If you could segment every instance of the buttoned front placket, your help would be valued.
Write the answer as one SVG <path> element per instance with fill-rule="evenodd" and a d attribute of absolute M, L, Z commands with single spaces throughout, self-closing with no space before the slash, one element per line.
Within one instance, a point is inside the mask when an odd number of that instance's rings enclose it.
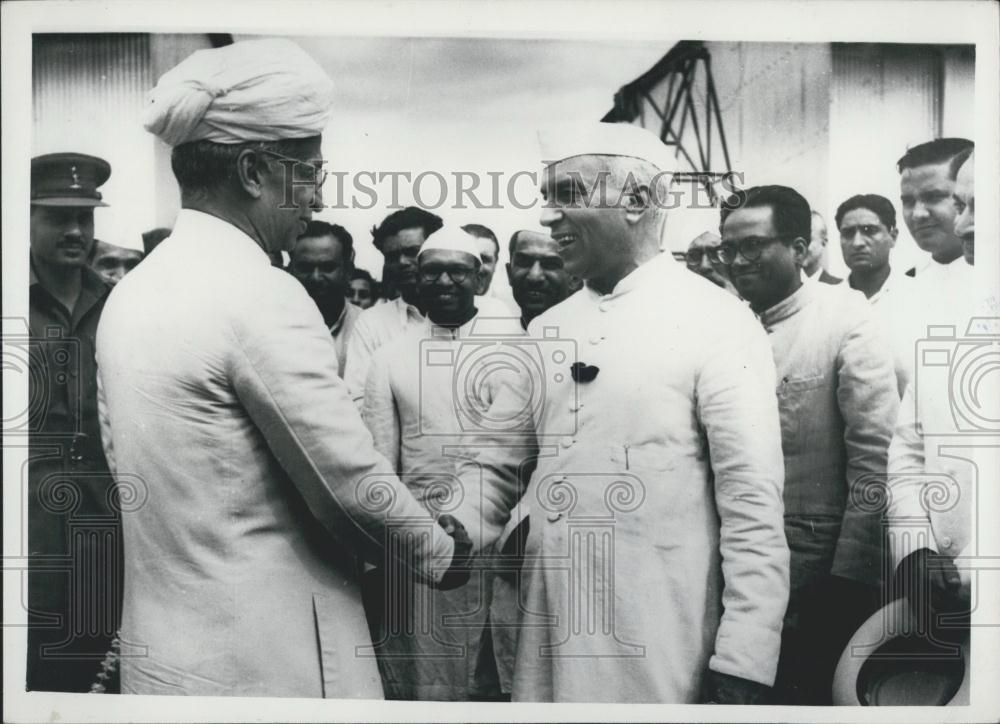
<path fill-rule="evenodd" d="M 97 326 L 108 288 L 89 270 L 84 270 L 83 285 L 79 299 L 71 313 L 47 291 L 32 274 L 30 290 L 30 343 L 32 367 L 35 371 L 30 380 L 29 398 L 33 413 L 29 420 L 30 430 L 34 436 L 57 436 L 64 452 L 64 461 L 69 469 L 80 467 L 89 459 L 103 467 L 97 418 L 95 344 Z"/>

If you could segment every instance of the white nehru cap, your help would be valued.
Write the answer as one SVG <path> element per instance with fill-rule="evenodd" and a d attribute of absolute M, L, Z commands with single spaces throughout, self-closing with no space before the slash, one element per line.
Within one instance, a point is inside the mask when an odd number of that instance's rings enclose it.
<path fill-rule="evenodd" d="M 545 164 L 552 164 L 575 156 L 598 155 L 629 157 L 647 161 L 663 172 L 675 172 L 677 163 L 667 146 L 654 134 L 638 126 L 626 123 L 583 122 L 550 127 L 538 132 L 541 157 Z"/>
<path fill-rule="evenodd" d="M 156 86 L 148 95 L 144 118 L 144 127 L 171 146 L 202 139 L 223 144 L 302 138 L 318 135 L 327 126 L 333 99 L 333 84 L 321 67 L 295 43 L 283 38 L 240 42 L 219 48 L 198 50 L 162 76 Z"/>
<path fill-rule="evenodd" d="M 480 250 L 475 237 L 459 229 L 453 231 L 448 229 L 442 229 L 423 242 L 418 257 L 428 250 L 454 251 L 465 252 L 481 262 Z"/>

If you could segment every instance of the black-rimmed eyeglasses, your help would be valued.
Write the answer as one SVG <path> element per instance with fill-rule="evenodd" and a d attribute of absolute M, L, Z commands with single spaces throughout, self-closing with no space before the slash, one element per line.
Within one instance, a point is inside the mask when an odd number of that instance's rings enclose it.
<path fill-rule="evenodd" d="M 421 282 L 425 284 L 432 284 L 436 282 L 443 273 L 447 273 L 452 282 L 456 284 L 461 284 L 467 280 L 471 275 L 475 273 L 473 270 L 457 268 L 425 268 L 420 270 L 419 274 Z"/>
<path fill-rule="evenodd" d="M 685 251 L 685 262 L 688 267 L 692 268 L 696 268 L 700 266 L 704 258 L 706 257 L 712 260 L 713 256 L 713 249 L 697 248 L 693 248 Z"/>
<path fill-rule="evenodd" d="M 774 237 L 749 237 L 733 241 L 726 241 L 710 251 L 710 259 L 720 264 L 729 265 L 733 263 L 739 254 L 749 262 L 755 262 L 760 259 L 765 248 L 776 242 L 783 241 L 790 237 L 784 236 Z"/>

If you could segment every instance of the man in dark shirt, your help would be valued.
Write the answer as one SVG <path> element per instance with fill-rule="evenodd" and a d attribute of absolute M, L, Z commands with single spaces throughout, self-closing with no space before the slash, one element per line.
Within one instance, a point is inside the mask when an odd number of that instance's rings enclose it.
<path fill-rule="evenodd" d="M 110 176 L 110 164 L 99 158 L 68 152 L 33 158 L 31 174 L 29 325 L 30 373 L 29 389 L 28 540 L 29 544 L 27 690 L 88 692 L 97 679 L 118 623 L 121 560 L 117 493 L 102 449 L 98 423 L 95 348 L 96 329 L 109 289 L 87 265 L 94 243 L 94 207 L 105 206 L 97 189 Z"/>

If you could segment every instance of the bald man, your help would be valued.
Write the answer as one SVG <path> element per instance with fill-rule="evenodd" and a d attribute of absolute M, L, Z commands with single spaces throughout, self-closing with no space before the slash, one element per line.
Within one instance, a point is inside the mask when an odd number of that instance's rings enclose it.
<path fill-rule="evenodd" d="M 826 269 L 828 262 L 828 232 L 826 222 L 820 213 L 814 210 L 811 213 L 811 232 L 805 261 L 802 268 L 806 276 L 810 279 L 831 285 L 838 284 L 843 280 L 828 273 Z"/>
<path fill-rule="evenodd" d="M 685 254 L 685 261 L 688 269 L 700 275 L 720 287 L 738 296 L 738 293 L 729 278 L 726 266 L 715 259 L 716 250 L 721 243 L 720 235 L 707 231 L 694 238 Z"/>

